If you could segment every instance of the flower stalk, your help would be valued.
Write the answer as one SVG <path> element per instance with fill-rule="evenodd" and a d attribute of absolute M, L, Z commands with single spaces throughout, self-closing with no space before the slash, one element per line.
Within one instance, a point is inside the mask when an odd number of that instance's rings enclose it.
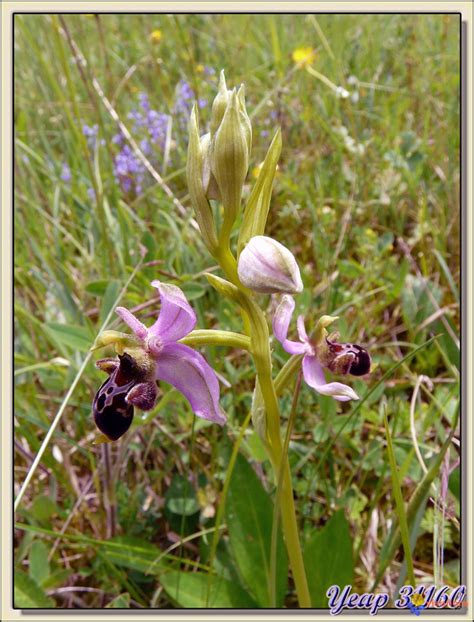
<path fill-rule="evenodd" d="M 249 319 L 251 352 L 257 372 L 257 381 L 256 390 L 260 390 L 265 412 L 265 436 L 263 440 L 272 465 L 276 484 L 278 481 L 278 475 L 282 472 L 282 478 L 280 491 L 282 527 L 299 602 L 301 608 L 310 608 L 311 604 L 299 536 L 290 470 L 287 456 L 283 451 L 280 428 L 280 414 L 277 394 L 272 376 L 271 354 L 268 325 L 264 313 L 256 303 L 246 292 L 244 287 L 238 281 L 232 293 L 228 292 L 237 301 Z M 228 274 L 228 269 L 233 267 L 229 256 L 225 254 L 225 261 L 221 266 L 229 279 L 233 278 L 233 269 Z"/>

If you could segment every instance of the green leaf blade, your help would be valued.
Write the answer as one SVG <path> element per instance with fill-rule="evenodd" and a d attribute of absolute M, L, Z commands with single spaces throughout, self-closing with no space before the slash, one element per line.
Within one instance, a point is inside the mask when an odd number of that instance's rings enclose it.
<path fill-rule="evenodd" d="M 338 585 L 342 588 L 353 583 L 353 562 L 352 541 L 349 529 L 349 525 L 342 509 L 335 513 L 324 527 L 316 532 L 306 544 L 303 554 L 308 583 L 313 607 L 318 608 L 327 608 L 328 604 L 326 593 L 327 589 L 333 585 Z"/>
<path fill-rule="evenodd" d="M 254 470 L 240 454 L 237 459 L 229 489 L 226 507 L 230 544 L 240 574 L 249 591 L 255 597 L 260 607 L 268 607 L 271 601 L 270 576 L 271 540 L 273 517 L 273 504 L 254 471 Z M 277 540 L 276 587 L 276 606 L 281 608 L 287 589 L 288 562 L 282 536 L 279 531 Z"/>
<path fill-rule="evenodd" d="M 51 608 L 55 607 L 54 601 L 46 595 L 42 588 L 38 585 L 36 581 L 22 571 L 17 570 L 15 573 L 14 588 L 14 607 L 22 609 Z"/>
<path fill-rule="evenodd" d="M 173 571 L 163 575 L 160 579 L 161 584 L 171 599 L 183 608 L 254 608 L 258 606 L 248 593 L 237 583 L 229 581 L 215 575 L 209 575 L 202 572 L 190 573 Z"/>
<path fill-rule="evenodd" d="M 282 146 L 281 130 L 278 129 L 271 143 L 248 201 L 244 212 L 242 224 L 239 235 L 238 242 L 238 252 L 239 254 L 251 238 L 257 235 L 263 235 L 269 210 L 274 178 Z"/>

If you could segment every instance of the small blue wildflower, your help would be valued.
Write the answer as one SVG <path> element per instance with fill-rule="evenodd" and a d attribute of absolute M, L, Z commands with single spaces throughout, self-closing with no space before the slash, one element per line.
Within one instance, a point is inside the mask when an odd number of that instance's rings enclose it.
<path fill-rule="evenodd" d="M 136 110 L 132 110 L 127 114 L 128 119 L 132 120 L 133 122 L 133 131 L 138 131 L 138 129 L 144 127 L 146 124 L 146 120 L 142 113 Z"/>
<path fill-rule="evenodd" d="M 169 115 L 164 113 L 160 113 L 154 110 L 150 110 L 148 114 L 148 131 L 151 138 L 154 143 L 156 143 L 163 149 L 165 145 L 166 138 L 169 120 Z"/>
<path fill-rule="evenodd" d="M 96 142 L 99 129 L 97 123 L 92 126 L 87 126 L 89 125 L 83 123 L 82 130 L 83 135 L 87 138 L 87 142 L 89 149 L 94 150 L 96 146 Z"/>
<path fill-rule="evenodd" d="M 112 143 L 116 145 L 122 145 L 124 142 L 124 137 L 122 133 L 120 132 L 119 132 L 112 137 Z"/>
<path fill-rule="evenodd" d="M 154 155 L 164 151 L 168 132 L 169 123 L 171 118 L 168 114 L 152 109 L 147 93 L 141 92 L 138 96 L 138 106 L 129 111 L 127 117 L 131 122 L 131 132 L 142 153 L 155 164 L 153 160 Z M 122 191 L 127 194 L 138 195 L 143 191 L 147 173 L 146 168 L 127 143 L 123 134 L 119 132 L 113 136 L 112 141 L 119 149 L 113 160 L 114 178 Z M 193 92 L 184 87 L 184 100 L 190 96 L 194 97 Z M 189 111 L 192 106 L 190 101 Z"/>
<path fill-rule="evenodd" d="M 92 126 L 88 126 L 87 124 L 84 124 L 82 128 L 83 135 L 87 137 L 93 137 L 97 136 L 98 130 L 98 125 L 96 124 Z"/>
<path fill-rule="evenodd" d="M 146 170 L 141 161 L 138 159 L 129 145 L 124 145 L 114 159 L 114 175 L 123 192 L 128 193 L 133 191 L 136 195 L 141 192 Z M 141 147 L 146 146 L 141 144 Z"/>
<path fill-rule="evenodd" d="M 141 151 L 146 155 L 150 155 L 151 153 L 151 147 L 150 142 L 146 139 L 142 139 L 139 144 Z"/>
<path fill-rule="evenodd" d="M 149 99 L 147 94 L 143 92 L 142 91 L 139 95 L 139 101 L 140 105 L 144 111 L 144 112 L 148 113 L 151 109 Z"/>
<path fill-rule="evenodd" d="M 195 99 L 195 95 L 193 90 L 188 82 L 184 80 L 180 80 L 176 88 L 176 95 L 174 108 L 174 112 L 179 119 L 179 123 L 182 129 L 186 127 L 192 106 Z M 202 107 L 201 105 L 205 100 L 200 100 L 199 106 Z"/>
<path fill-rule="evenodd" d="M 70 182 L 72 177 L 70 168 L 67 163 L 64 163 L 62 167 L 60 178 L 60 179 L 66 183 Z"/>

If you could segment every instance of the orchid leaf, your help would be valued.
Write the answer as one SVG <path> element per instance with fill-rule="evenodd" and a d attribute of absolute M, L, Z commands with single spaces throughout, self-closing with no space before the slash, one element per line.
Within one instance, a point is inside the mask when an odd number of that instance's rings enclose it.
<path fill-rule="evenodd" d="M 175 571 L 162 574 L 160 582 L 170 598 L 179 605 L 184 608 L 256 608 L 257 605 L 250 595 L 237 582 L 232 582 L 216 575 L 209 575 L 203 572 L 190 573 Z"/>
<path fill-rule="evenodd" d="M 249 198 L 244 212 L 242 224 L 239 235 L 238 242 L 238 252 L 239 254 L 251 238 L 257 235 L 263 235 L 269 210 L 274 178 L 282 146 L 281 131 L 282 130 L 278 129 L 267 152 L 265 159 L 260 169 L 259 174 Z"/>
<path fill-rule="evenodd" d="M 342 509 L 334 514 L 323 528 L 314 533 L 304 548 L 304 560 L 308 583 L 313 606 L 319 608 L 327 608 L 328 602 L 326 595 L 327 589 L 333 585 L 339 585 L 342 590 L 345 585 L 353 584 L 353 568 L 352 545 L 348 522 Z"/>
<path fill-rule="evenodd" d="M 268 607 L 271 601 L 270 575 L 271 539 L 273 516 L 273 504 L 253 469 L 243 457 L 238 455 L 230 484 L 226 507 L 230 546 L 240 574 L 249 591 L 255 597 L 260 607 Z M 277 539 L 276 568 L 276 607 L 282 607 L 287 588 L 287 578 L 288 562 L 281 534 L 279 531 Z"/>

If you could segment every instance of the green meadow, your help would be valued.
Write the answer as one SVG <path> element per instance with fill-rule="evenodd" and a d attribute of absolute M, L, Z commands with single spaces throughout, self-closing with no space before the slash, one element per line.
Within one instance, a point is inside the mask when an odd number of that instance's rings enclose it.
<path fill-rule="evenodd" d="M 114 310 L 118 304 L 130 309 L 149 327 L 159 313 L 159 296 L 149 283 L 155 279 L 180 286 L 196 313 L 199 328 L 243 332 L 241 316 L 210 285 L 203 273 L 223 276 L 199 234 L 186 183 L 187 124 L 193 102 L 197 100 L 202 134 L 207 129 L 221 69 L 230 88 L 245 84 L 247 109 L 253 126 L 252 154 L 243 199 L 247 200 L 273 136 L 281 127 L 282 145 L 265 234 L 283 243 L 296 256 L 305 288 L 295 302 L 310 329 L 323 314 L 336 316 L 340 341 L 360 344 L 371 353 L 372 373 L 348 382 L 362 399 L 341 403 L 302 384 L 288 451 L 299 530 L 312 606 L 327 608 L 326 589 L 351 584 L 354 592 L 388 592 L 395 601 L 403 583 L 457 587 L 461 578 L 460 412 L 460 24 L 458 15 L 246 15 L 34 14 L 14 17 L 14 387 L 15 605 L 20 608 L 297 608 L 295 587 L 280 530 L 272 530 L 276 488 L 264 445 L 249 420 L 255 371 L 247 351 L 211 346 L 199 348 L 222 382 L 220 403 L 228 418 L 224 428 L 195 417 L 187 400 L 171 386 L 160 381 L 160 400 L 151 412 L 136 411 L 131 429 L 116 443 L 94 444 L 99 434 L 92 416 L 92 400 L 106 376 L 93 364 L 113 351 L 90 351 L 101 329 L 125 330 Z M 296 389 L 292 380 L 280 397 L 283 438 Z M 275 376 L 289 357 L 275 338 L 271 340 Z M 276 300 L 261 296 L 270 326 Z"/>

